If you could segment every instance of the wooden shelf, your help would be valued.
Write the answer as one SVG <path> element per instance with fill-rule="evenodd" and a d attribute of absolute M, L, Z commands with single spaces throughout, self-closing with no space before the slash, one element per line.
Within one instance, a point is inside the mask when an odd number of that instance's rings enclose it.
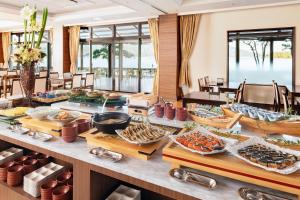
<path fill-rule="evenodd" d="M 23 185 L 15 187 L 12 187 L 8 186 L 5 182 L 1 182 L 0 180 L 0 188 L 1 198 L 5 199 L 22 200 L 38 200 L 41 198 L 36 198 L 30 195 L 23 190 Z"/>

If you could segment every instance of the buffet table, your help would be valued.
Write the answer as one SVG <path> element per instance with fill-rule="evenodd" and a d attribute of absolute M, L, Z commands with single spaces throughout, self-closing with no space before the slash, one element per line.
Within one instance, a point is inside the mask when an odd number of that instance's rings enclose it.
<path fill-rule="evenodd" d="M 11 131 L 6 129 L 7 125 L 1 124 L 1 133 L 0 131 L 1 146 L 6 143 L 17 145 L 24 148 L 40 152 L 65 161 L 73 165 L 74 173 L 74 186 L 73 199 L 77 200 L 90 199 L 94 200 L 99 199 L 104 199 L 108 192 L 103 185 L 110 184 L 117 182 L 125 182 L 155 193 L 162 195 L 158 199 L 207 199 L 211 200 L 216 199 L 239 199 L 238 189 L 242 187 L 249 187 L 259 189 L 264 191 L 283 195 L 281 192 L 275 192 L 269 189 L 260 187 L 253 185 L 210 174 L 209 176 L 213 177 L 218 181 L 218 185 L 216 189 L 212 190 L 197 185 L 182 183 L 168 175 L 170 167 L 167 162 L 162 161 L 161 152 L 156 152 L 154 156 L 151 160 L 147 161 L 127 157 L 125 160 L 119 163 L 114 163 L 108 160 L 97 159 L 88 153 L 90 148 L 82 138 L 73 143 L 66 143 L 60 138 L 47 142 L 43 142 L 32 140 L 29 136 L 16 134 Z M 10 188 L 9 192 L 6 192 L 8 186 L 4 184 L 0 184 L 0 199 L 13 199 L 32 200 L 37 199 L 28 195 L 20 188 Z M 296 197 L 285 193 L 284 196 L 292 199 L 296 199 Z"/>

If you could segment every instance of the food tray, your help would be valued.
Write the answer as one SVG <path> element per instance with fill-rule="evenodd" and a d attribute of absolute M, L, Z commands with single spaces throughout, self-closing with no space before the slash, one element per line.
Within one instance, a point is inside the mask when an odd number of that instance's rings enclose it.
<path fill-rule="evenodd" d="M 158 131 L 164 132 L 164 135 L 156 139 L 145 141 L 143 142 L 133 141 L 129 139 L 124 136 L 123 136 L 122 132 L 125 130 L 116 130 L 116 133 L 123 139 L 129 143 L 134 144 L 140 145 L 144 145 L 154 143 L 159 141 L 167 137 L 171 134 L 171 132 L 163 130 L 157 127 L 150 125 L 149 125 L 152 129 L 156 129 Z"/>
<path fill-rule="evenodd" d="M 56 176 L 63 171 L 64 167 L 55 163 L 52 162 L 24 176 L 24 182 L 23 187 L 24 191 L 28 193 L 34 197 L 36 197 L 40 196 L 40 186 L 45 183 L 50 179 Z"/>
<path fill-rule="evenodd" d="M 53 109 L 49 106 L 40 106 L 42 107 L 32 108 L 31 108 L 28 110 L 26 112 L 27 115 L 34 119 L 40 119 L 38 120 L 46 119 L 48 115 L 53 114 L 59 112 L 59 110 L 55 110 Z"/>
<path fill-rule="evenodd" d="M 23 155 L 23 150 L 18 148 L 12 147 L 8 149 L 0 152 L 0 165 L 7 162 L 14 160 L 14 159 Z"/>
<path fill-rule="evenodd" d="M 90 154 L 94 155 L 96 157 L 100 158 L 104 158 L 114 161 L 112 162 L 117 162 L 123 159 L 123 155 L 120 153 L 119 153 L 105 149 L 104 148 L 98 147 L 99 148 L 94 148 L 90 150 Z"/>
<path fill-rule="evenodd" d="M 53 113 L 49 115 L 48 115 L 47 119 L 51 121 L 53 121 L 61 124 L 65 124 L 75 120 L 76 119 L 80 117 L 81 113 L 77 111 L 62 111 L 54 113 Z M 54 118 L 61 112 L 64 112 L 69 113 L 67 114 L 71 116 L 67 118 L 66 119 L 62 119 L 62 120 Z"/>
<path fill-rule="evenodd" d="M 170 135 L 169 137 L 173 142 L 177 144 L 181 147 L 185 149 L 194 153 L 199 153 L 197 154 L 205 155 L 221 153 L 225 151 L 226 151 L 226 147 L 227 147 L 234 144 L 238 142 L 237 140 L 221 137 L 214 134 L 208 131 L 208 130 L 201 127 L 199 127 L 194 130 L 188 132 L 184 132 L 180 133 L 177 135 Z M 182 144 L 175 139 L 181 136 L 185 136 L 193 133 L 196 131 L 202 132 L 200 133 L 203 135 L 208 136 L 212 136 L 223 141 L 224 143 L 224 148 L 221 150 L 216 150 L 209 152 L 204 152 L 195 150 L 187 147 Z"/>
<path fill-rule="evenodd" d="M 276 172 L 282 174 L 290 174 L 296 171 L 300 168 L 300 164 L 299 160 L 300 152 L 288 149 L 282 148 L 276 145 L 271 144 L 258 137 L 251 137 L 251 138 L 245 141 L 235 145 L 231 146 L 227 146 L 227 150 L 240 159 L 241 159 L 252 165 L 262 168 L 268 171 Z M 292 154 L 298 157 L 298 161 L 292 166 L 288 167 L 284 169 L 279 169 L 266 167 L 261 165 L 257 163 L 252 162 L 238 154 L 238 150 L 245 147 L 252 145 L 256 145 L 254 144 L 261 144 L 267 147 L 269 147 L 277 151 L 280 151 L 286 153 Z"/>

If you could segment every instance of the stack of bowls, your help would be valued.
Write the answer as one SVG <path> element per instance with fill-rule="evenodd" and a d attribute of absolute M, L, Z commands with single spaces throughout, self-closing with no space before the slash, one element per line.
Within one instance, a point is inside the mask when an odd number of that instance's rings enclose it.
<path fill-rule="evenodd" d="M 10 167 L 7 170 L 7 184 L 10 186 L 18 186 L 22 183 L 23 179 L 23 166 L 21 165 L 14 165 Z"/>
<path fill-rule="evenodd" d="M 13 166 L 15 163 L 12 161 L 8 162 L 7 162 L 1 165 L 0 166 L 0 181 L 6 182 L 7 180 L 7 172 L 8 168 Z"/>
<path fill-rule="evenodd" d="M 57 180 L 50 180 L 50 181 L 42 185 L 41 186 L 41 200 L 52 200 L 52 195 L 53 191 L 58 184 Z"/>

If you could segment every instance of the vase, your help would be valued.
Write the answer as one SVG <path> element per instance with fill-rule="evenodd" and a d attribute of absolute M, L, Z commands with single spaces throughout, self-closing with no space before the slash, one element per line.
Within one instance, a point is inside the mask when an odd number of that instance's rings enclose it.
<path fill-rule="evenodd" d="M 20 78 L 21 84 L 23 88 L 25 95 L 26 98 L 30 106 L 32 98 L 32 96 L 34 92 L 35 82 L 35 63 L 26 63 L 28 64 L 23 64 L 20 71 Z"/>

